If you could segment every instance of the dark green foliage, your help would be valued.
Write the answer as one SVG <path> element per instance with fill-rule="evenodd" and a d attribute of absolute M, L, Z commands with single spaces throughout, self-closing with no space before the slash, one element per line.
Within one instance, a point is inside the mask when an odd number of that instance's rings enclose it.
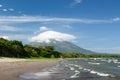
<path fill-rule="evenodd" d="M 8 40 L 1 38 L 0 39 L 0 56 L 3 57 L 15 57 L 19 58 L 26 57 L 48 57 L 46 58 L 56 57 L 56 58 L 60 57 L 60 53 L 56 51 L 54 51 L 54 47 L 50 46 L 44 46 L 46 47 L 41 46 L 37 47 L 34 47 L 30 45 L 25 45 L 24 47 L 21 41 L 13 40 Z"/>
<path fill-rule="evenodd" d="M 11 57 L 24 57 L 25 56 L 24 49 L 23 47 L 22 42 L 18 41 L 15 40 L 11 41 L 1 38 L 0 39 L 0 56 Z"/>
<path fill-rule="evenodd" d="M 11 47 L 10 46 L 11 45 L 10 42 L 7 40 L 6 39 L 0 38 L 0 56 L 12 56 L 11 54 L 9 54 L 9 51 L 11 51 Z M 8 54 L 9 54 L 9 55 Z"/>
<path fill-rule="evenodd" d="M 87 56 L 85 54 L 79 53 L 63 53 L 61 56 L 64 58 L 85 58 Z"/>
<path fill-rule="evenodd" d="M 15 57 L 19 58 L 28 57 L 38 57 L 53 58 L 58 58 L 62 57 L 65 58 L 98 58 L 96 57 L 101 58 L 101 57 L 114 58 L 120 58 L 120 55 L 118 54 L 91 54 L 75 53 L 71 53 L 73 52 L 69 53 L 61 53 L 57 51 L 54 51 L 54 47 L 52 46 L 42 46 L 34 47 L 30 45 L 24 45 L 24 47 L 21 41 L 13 40 L 8 40 L 1 38 L 0 39 L 0 57 Z"/>
<path fill-rule="evenodd" d="M 39 56 L 37 51 L 38 51 L 36 48 L 30 45 L 25 45 L 24 48 L 26 54 L 30 56 L 28 57 L 38 57 Z"/>
<path fill-rule="evenodd" d="M 45 48 L 48 52 L 52 52 L 54 49 L 54 47 L 52 46 L 45 46 Z"/>
<path fill-rule="evenodd" d="M 61 53 L 57 51 L 53 51 L 52 54 L 53 55 L 55 56 L 53 57 L 59 58 L 60 57 L 62 53 Z"/>
<path fill-rule="evenodd" d="M 48 46 L 42 47 L 44 46 L 39 46 L 38 48 L 40 51 L 40 56 L 44 57 L 51 58 L 51 55 L 53 57 L 54 55 L 55 58 L 59 58 L 61 54 L 62 53 L 60 53 L 56 51 L 54 51 L 54 47 L 52 46 Z"/>
<path fill-rule="evenodd" d="M 24 48 L 22 43 L 23 42 L 14 40 L 9 42 L 11 42 L 11 51 L 14 57 L 22 57 L 26 56 Z"/>
<path fill-rule="evenodd" d="M 90 54 L 76 53 L 63 53 L 60 55 L 64 58 L 120 58 L 120 54 Z"/>
<path fill-rule="evenodd" d="M 120 58 L 120 54 L 90 54 L 86 56 L 89 58 Z"/>

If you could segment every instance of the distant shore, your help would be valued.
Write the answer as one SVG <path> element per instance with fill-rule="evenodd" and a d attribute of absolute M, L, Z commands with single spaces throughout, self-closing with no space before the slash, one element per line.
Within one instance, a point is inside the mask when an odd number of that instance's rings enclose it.
<path fill-rule="evenodd" d="M 32 72 L 38 72 L 44 69 L 44 68 L 48 68 L 53 66 L 57 64 L 59 60 L 33 60 L 19 59 L 4 58 L 0 58 L 0 80 L 20 80 L 19 77 L 20 74 Z"/>

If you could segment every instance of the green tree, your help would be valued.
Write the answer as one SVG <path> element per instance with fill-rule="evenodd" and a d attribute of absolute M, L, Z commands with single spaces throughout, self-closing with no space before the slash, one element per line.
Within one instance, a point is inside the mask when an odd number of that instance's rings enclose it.
<path fill-rule="evenodd" d="M 36 48 L 30 45 L 25 45 L 24 48 L 26 54 L 30 56 L 28 57 L 38 57 L 39 56 L 36 50 Z"/>
<path fill-rule="evenodd" d="M 12 42 L 11 40 L 11 45 L 12 53 L 14 56 L 15 57 L 25 57 L 26 56 L 25 51 L 23 45 L 21 41 L 13 40 Z"/>
<path fill-rule="evenodd" d="M 54 47 L 52 46 L 45 46 L 45 50 L 49 52 L 50 52 L 54 51 Z"/>

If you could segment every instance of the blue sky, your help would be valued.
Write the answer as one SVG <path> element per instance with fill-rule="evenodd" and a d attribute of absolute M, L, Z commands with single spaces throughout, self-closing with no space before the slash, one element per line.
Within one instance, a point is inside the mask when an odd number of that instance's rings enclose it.
<path fill-rule="evenodd" d="M 70 41 L 77 45 L 86 49 L 92 50 L 98 52 L 116 53 L 120 53 L 120 36 L 119 38 L 120 30 L 120 0 L 0 0 L 0 37 L 8 38 L 8 39 L 12 40 L 14 39 L 23 41 L 23 43 L 28 43 L 32 40 L 29 39 L 37 40 L 41 39 L 42 35 L 46 35 L 52 39 L 55 38 L 58 40 L 62 40 Z M 51 37 L 52 34 L 55 34 L 55 36 Z M 61 37 L 55 37 L 58 36 L 58 35 L 63 36 Z M 47 40 L 49 38 L 45 38 L 42 40 L 46 39 Z M 54 32 L 49 32 L 52 31 Z"/>

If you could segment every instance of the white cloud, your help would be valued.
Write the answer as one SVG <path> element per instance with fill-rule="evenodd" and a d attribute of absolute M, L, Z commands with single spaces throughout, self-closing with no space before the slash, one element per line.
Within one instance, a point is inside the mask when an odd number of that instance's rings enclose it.
<path fill-rule="evenodd" d="M 4 6 L 0 4 L 0 7 Z"/>
<path fill-rule="evenodd" d="M 69 25 L 63 25 L 64 29 L 65 28 L 71 29 L 72 27 Z"/>
<path fill-rule="evenodd" d="M 9 11 L 6 9 L 2 9 L 2 11 L 7 12 L 5 11 Z"/>
<path fill-rule="evenodd" d="M 96 52 L 107 53 L 120 53 L 120 47 L 109 47 L 111 48 L 107 47 L 109 48 L 85 48 Z"/>
<path fill-rule="evenodd" d="M 69 5 L 72 7 L 76 5 L 81 3 L 83 1 L 81 0 L 75 0 Z"/>
<path fill-rule="evenodd" d="M 8 36 L 0 36 L 0 38 L 9 39 Z"/>
<path fill-rule="evenodd" d="M 1 9 L 0 10 L 4 12 L 13 11 L 15 10 L 13 8 L 3 7 L 2 3 L 1 5 L 0 3 L 0 7 Z"/>
<path fill-rule="evenodd" d="M 45 42 L 49 43 L 50 41 L 50 40 L 63 41 L 71 41 L 77 38 L 73 35 L 68 34 L 54 31 L 48 31 L 44 32 L 39 34 L 40 35 L 34 36 L 28 40 L 31 42 Z"/>
<path fill-rule="evenodd" d="M 1 10 L 0 8 L 0 10 L 4 12 L 10 11 L 14 11 L 14 9 L 13 8 L 5 7 L 1 4 L 0 5 Z"/>
<path fill-rule="evenodd" d="M 14 27 L 10 26 L 0 25 L 0 30 L 3 31 L 20 31 L 21 29 Z"/>
<path fill-rule="evenodd" d="M 9 11 L 14 11 L 14 9 L 13 8 L 9 8 Z"/>
<path fill-rule="evenodd" d="M 39 32 L 46 31 L 50 31 L 51 29 L 45 26 L 41 26 L 39 30 L 34 32 L 34 34 L 41 33 Z"/>
<path fill-rule="evenodd" d="M 10 9 L 3 9 L 1 10 L 5 12 L 10 11 L 14 11 L 14 9 L 12 8 L 8 8 Z"/>
<path fill-rule="evenodd" d="M 0 23 L 19 23 L 34 22 L 57 22 L 61 23 L 59 22 L 66 23 L 83 23 L 87 24 L 96 23 L 110 23 L 114 21 L 109 19 L 110 20 L 101 20 L 97 19 L 99 20 L 95 19 L 86 19 L 72 18 L 65 18 L 53 17 L 49 17 L 35 16 L 0 16 Z"/>
<path fill-rule="evenodd" d="M 11 40 L 19 40 L 24 41 L 28 39 L 31 35 L 27 34 L 11 34 L 7 33 L 6 35 L 5 33 L 5 36 L 1 34 L 0 37 L 1 38 L 3 38 Z"/>
<path fill-rule="evenodd" d="M 114 18 L 113 17 L 113 21 L 120 21 L 120 18 L 118 17 Z"/>
<path fill-rule="evenodd" d="M 47 26 L 41 26 L 40 29 L 40 31 L 47 31 L 52 29 L 45 27 Z"/>
<path fill-rule="evenodd" d="M 31 35 L 23 34 L 8 34 L 9 39 L 14 40 L 27 40 L 30 36 Z"/>

